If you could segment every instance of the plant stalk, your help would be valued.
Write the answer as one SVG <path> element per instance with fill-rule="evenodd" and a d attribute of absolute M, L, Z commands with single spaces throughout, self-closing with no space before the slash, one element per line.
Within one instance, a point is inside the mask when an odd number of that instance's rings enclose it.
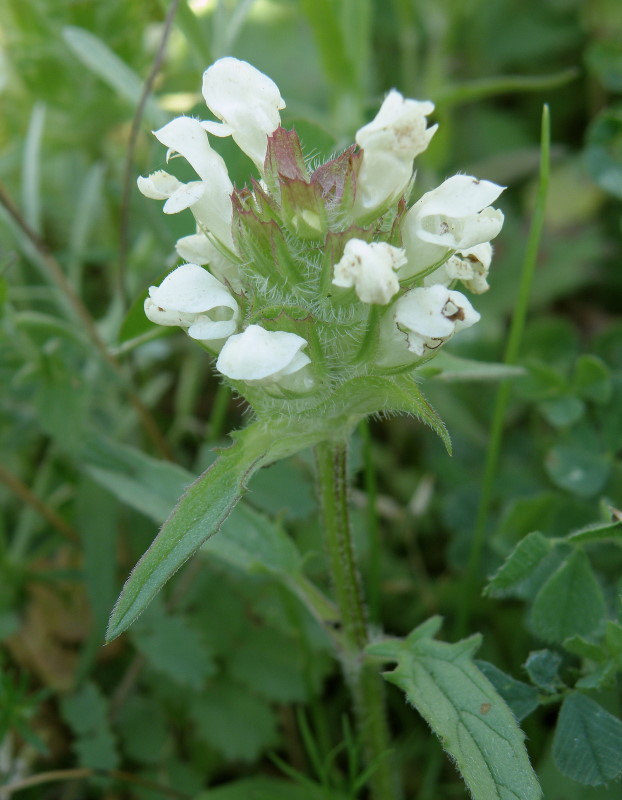
<path fill-rule="evenodd" d="M 353 697 L 358 730 L 362 739 L 367 765 L 375 765 L 369 780 L 372 800 L 398 800 L 400 795 L 396 772 L 393 765 L 386 715 L 384 688 L 380 675 L 372 665 L 365 662 L 365 649 L 369 641 L 365 606 L 359 570 L 355 554 L 350 521 L 348 501 L 347 443 L 340 441 L 321 443 L 315 447 L 316 477 L 320 500 L 325 543 L 328 554 L 330 572 L 342 624 L 343 649 L 340 654 L 345 677 Z"/>

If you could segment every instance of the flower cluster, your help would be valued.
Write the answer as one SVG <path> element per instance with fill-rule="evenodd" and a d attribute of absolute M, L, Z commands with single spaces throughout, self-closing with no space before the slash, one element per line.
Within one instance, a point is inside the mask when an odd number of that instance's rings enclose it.
<path fill-rule="evenodd" d="M 425 150 L 437 128 L 427 121 L 434 104 L 407 99 L 392 89 L 375 118 L 356 133 L 356 145 L 311 171 L 296 133 L 281 127 L 280 112 L 285 106 L 275 82 L 244 61 L 224 57 L 205 70 L 202 95 L 216 120 L 202 121 L 182 115 L 154 133 L 171 155 L 184 157 L 198 177 L 185 184 L 163 170 L 138 179 L 138 187 L 145 196 L 163 201 L 167 215 L 190 209 L 196 222 L 196 232 L 177 241 L 177 252 L 184 262 L 157 287 L 151 287 L 144 309 L 149 319 L 158 324 L 179 326 L 217 356 L 216 367 L 256 408 L 279 399 L 318 397 L 353 378 L 410 370 L 431 358 L 445 341 L 480 318 L 456 283 L 476 295 L 487 290 L 493 239 L 501 229 L 504 214 L 491 206 L 503 190 L 496 183 L 456 174 L 409 206 L 415 157 Z M 241 189 L 233 187 L 224 161 L 211 145 L 209 136 L 231 136 L 260 174 Z"/>

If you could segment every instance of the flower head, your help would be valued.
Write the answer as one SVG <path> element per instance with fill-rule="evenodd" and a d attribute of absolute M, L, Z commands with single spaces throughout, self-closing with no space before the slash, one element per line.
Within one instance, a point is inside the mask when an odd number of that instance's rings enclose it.
<path fill-rule="evenodd" d="M 200 341 L 218 341 L 226 338 L 236 331 L 239 312 L 238 306 L 234 298 L 220 282 L 202 267 L 195 264 L 184 264 L 168 275 L 159 287 L 151 286 L 144 306 L 146 315 L 152 322 L 167 326 L 178 326 L 186 328 L 189 336 Z"/>
<path fill-rule="evenodd" d="M 203 127 L 210 133 L 217 136 L 231 135 L 242 151 L 248 155 L 262 173 L 266 154 L 267 139 L 280 125 L 279 110 L 285 108 L 285 103 L 276 84 L 268 77 L 247 62 L 230 57 L 218 60 L 205 71 L 203 78 L 203 95 L 207 106 L 222 123 L 204 122 Z"/>
<path fill-rule="evenodd" d="M 440 267 L 424 279 L 424 285 L 429 286 L 436 284 L 450 285 L 454 280 L 459 280 L 465 288 L 475 294 L 482 294 L 489 289 L 487 278 L 492 259 L 493 249 L 489 241 L 470 248 L 458 251 L 452 256 Z"/>
<path fill-rule="evenodd" d="M 412 177 L 414 158 L 426 149 L 436 129 L 437 125 L 427 128 L 426 118 L 434 109 L 433 103 L 406 99 L 396 90 L 392 90 L 387 96 L 375 118 L 356 133 L 356 141 L 363 151 L 363 160 L 357 183 L 357 192 L 355 210 L 358 216 L 364 216 L 377 209 L 395 202 L 403 195 Z"/>
<path fill-rule="evenodd" d="M 362 302 L 386 305 L 399 289 L 399 282 L 395 271 L 406 262 L 404 250 L 392 246 L 384 242 L 369 243 L 355 238 L 347 241 L 341 260 L 335 265 L 333 284 L 343 288 L 354 287 L 357 295 Z"/>

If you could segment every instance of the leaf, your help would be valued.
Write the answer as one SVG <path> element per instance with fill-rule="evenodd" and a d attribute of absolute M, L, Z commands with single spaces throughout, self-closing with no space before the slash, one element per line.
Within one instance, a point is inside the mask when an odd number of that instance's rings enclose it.
<path fill-rule="evenodd" d="M 495 594 L 515 586 L 528 578 L 542 561 L 552 550 L 552 542 L 538 531 L 530 533 L 520 541 L 491 579 L 485 589 L 485 594 Z"/>
<path fill-rule="evenodd" d="M 558 768 L 563 774 L 584 785 L 597 786 L 622 776 L 622 722 L 593 700 L 580 693 L 573 693 L 565 699 L 562 705 L 557 723 L 553 744 L 553 757 Z"/>
<path fill-rule="evenodd" d="M 117 768 L 119 759 L 114 738 L 109 726 L 107 715 L 108 711 L 106 700 L 99 688 L 93 683 L 86 683 L 77 691 L 63 698 L 60 705 L 63 718 L 78 737 L 73 743 L 80 765 L 85 767 L 108 770 Z"/>
<path fill-rule="evenodd" d="M 535 633 L 547 642 L 561 642 L 574 634 L 585 635 L 593 631 L 599 624 L 605 613 L 605 600 L 601 589 L 595 577 L 587 557 L 583 551 L 575 549 L 562 563 L 543 585 L 535 597 L 531 613 L 531 620 Z"/>
<path fill-rule="evenodd" d="M 253 762 L 268 747 L 276 745 L 277 739 L 277 727 L 275 714 L 266 702 L 256 697 L 239 685 L 220 679 L 217 684 L 205 690 L 193 701 L 190 713 L 197 727 L 196 735 L 230 761 Z"/>
<path fill-rule="evenodd" d="M 121 501 L 158 523 L 162 523 L 168 516 L 184 489 L 194 481 L 194 475 L 176 464 L 148 456 L 136 449 L 103 437 L 92 435 L 88 441 L 84 456 L 87 471 L 96 482 L 105 488 Z"/>
<path fill-rule="evenodd" d="M 335 790 L 330 790 L 323 786 L 313 787 L 306 784 L 302 785 L 293 782 L 270 778 L 259 777 L 255 778 L 245 779 L 211 789 L 198 795 L 194 800 L 345 800 L 345 796 Z"/>
<path fill-rule="evenodd" d="M 259 568 L 273 572 L 291 575 L 300 571 L 302 564 L 302 558 L 294 543 L 282 527 L 245 504 L 239 504 L 233 511 L 231 515 L 223 524 L 221 536 L 209 539 L 202 548 L 205 555 L 214 555 L 241 569 L 249 572 Z"/>
<path fill-rule="evenodd" d="M 556 693 L 563 685 L 558 675 L 562 660 L 561 655 L 548 649 L 531 652 L 524 666 L 532 682 L 548 693 Z"/>
<path fill-rule="evenodd" d="M 317 419 L 313 427 L 305 417 L 287 419 L 270 420 L 266 424 L 258 422 L 233 435 L 234 445 L 220 452 L 216 460 L 182 496 L 156 538 L 131 573 L 113 610 L 107 632 L 107 639 L 111 640 L 122 632 L 136 619 L 166 582 L 207 539 L 218 531 L 241 497 L 252 474 L 262 466 L 286 457 L 319 441 L 338 429 L 336 421 Z"/>
<path fill-rule="evenodd" d="M 63 38 L 76 57 L 91 71 L 100 78 L 110 87 L 134 106 L 138 105 L 143 91 L 143 83 L 140 77 L 115 53 L 98 37 L 89 31 L 76 26 L 65 26 L 62 31 Z M 145 106 L 145 116 L 151 124 L 159 127 L 165 123 L 168 116 L 159 110 L 153 99 L 149 99 Z"/>
<path fill-rule="evenodd" d="M 577 360 L 575 368 L 574 381 L 575 390 L 584 398 L 598 404 L 605 404 L 610 401 L 612 393 L 612 387 L 611 374 L 606 364 L 598 356 L 588 354 L 580 356 Z"/>
<path fill-rule="evenodd" d="M 525 375 L 526 371 L 524 367 L 500 363 L 479 361 L 460 357 L 445 351 L 441 351 L 430 364 L 420 369 L 420 373 L 428 377 L 428 373 L 435 380 L 441 382 L 494 381 L 499 381 L 514 377 L 519 377 Z"/>
<path fill-rule="evenodd" d="M 570 533 L 566 538 L 569 543 L 576 544 L 587 542 L 603 541 L 610 540 L 618 540 L 622 539 L 622 523 L 618 520 L 611 522 L 601 522 L 586 526 Z"/>
<path fill-rule="evenodd" d="M 620 143 L 622 139 L 622 110 L 618 108 L 610 108 L 603 111 L 594 121 L 588 130 L 585 154 L 585 161 L 589 172 L 594 181 L 605 191 L 618 198 L 622 198 L 622 159 L 620 155 Z"/>
<path fill-rule="evenodd" d="M 188 625 L 184 617 L 159 613 L 147 615 L 132 633 L 132 638 L 137 648 L 154 670 L 165 675 L 178 684 L 196 689 L 201 689 L 206 678 L 212 675 L 216 669 L 210 652 L 198 631 Z"/>
<path fill-rule="evenodd" d="M 526 717 L 539 706 L 538 691 L 533 687 L 508 675 L 489 662 L 477 660 L 476 665 L 488 679 L 506 702 L 516 717 L 520 721 Z"/>
<path fill-rule="evenodd" d="M 545 468 L 550 478 L 557 486 L 581 497 L 592 497 L 601 491 L 609 477 L 610 465 L 609 461 L 604 454 L 584 449 L 574 445 L 558 445 L 548 452 L 545 461 Z"/>
<path fill-rule="evenodd" d="M 431 639 L 440 626 L 440 618 L 432 618 L 410 634 L 406 640 L 391 640 L 367 648 L 370 653 L 395 660 L 399 663 L 395 671 L 385 674 L 386 679 L 402 688 L 411 702 L 439 737 L 443 746 L 455 762 L 475 800 L 534 800 L 542 795 L 524 746 L 524 735 L 518 726 L 511 711 L 489 681 L 473 662 L 473 654 L 480 645 L 481 637 L 476 635 L 453 645 Z"/>

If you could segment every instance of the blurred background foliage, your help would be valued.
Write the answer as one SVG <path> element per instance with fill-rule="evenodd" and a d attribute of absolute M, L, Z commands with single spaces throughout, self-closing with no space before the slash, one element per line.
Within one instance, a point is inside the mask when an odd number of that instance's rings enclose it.
<path fill-rule="evenodd" d="M 327 635 L 305 610 L 286 579 L 293 546 L 308 578 L 328 590 L 309 459 L 302 456 L 260 472 L 238 517 L 175 580 L 126 636 L 102 648 L 106 619 L 128 571 L 149 543 L 183 487 L 210 463 L 212 447 L 244 422 L 244 408 L 218 385 L 203 352 L 179 332 L 153 330 L 140 313 L 145 289 L 176 263 L 173 242 L 191 231 L 190 215 L 167 217 L 135 191 L 135 177 L 164 166 L 164 150 L 148 132 L 179 113 L 204 116 L 200 73 L 215 59 L 229 53 L 249 61 L 275 79 L 288 103 L 283 124 L 297 127 L 309 157 L 323 158 L 349 144 L 392 86 L 411 97 L 434 99 L 440 131 L 416 165 L 420 193 L 458 171 L 509 186 L 501 201 L 507 222 L 496 244 L 491 292 L 475 301 L 483 319 L 450 350 L 479 360 L 500 361 L 516 294 L 537 180 L 541 108 L 548 102 L 552 119 L 552 173 L 544 234 L 520 360 L 525 374 L 514 379 L 484 550 L 466 632 L 482 631 L 487 672 L 524 720 L 531 755 L 548 798 L 618 798 L 622 745 L 620 714 L 622 550 L 617 526 L 621 499 L 622 287 L 622 6 L 618 0 L 250 0 L 180 0 L 172 17 L 166 0 L 5 0 L 0 6 L 0 496 L 3 512 L 0 522 L 0 772 L 26 798 L 195 798 L 220 800 L 364 797 L 364 769 Z M 464 634 L 457 611 L 465 601 L 464 573 L 475 524 L 495 385 L 448 381 L 443 375 L 425 381 L 424 390 L 449 425 L 455 449 L 451 460 L 434 434 L 408 419 L 376 420 L 353 443 L 355 523 L 373 623 L 400 636 L 434 612 L 444 614 L 449 639 Z M 392 688 L 388 700 L 409 798 L 464 797 L 466 791 L 423 724 Z M 251 164 L 226 140 L 215 140 L 239 186 Z M 578 731 L 600 757 L 581 766 L 568 741 Z M 596 732 L 581 725 L 596 704 L 608 717 Z M 563 538 L 588 524 L 601 533 Z M 153 72 L 153 90 L 142 106 L 143 85 Z M 497 572 L 485 596 L 479 596 L 486 577 Z"/>

